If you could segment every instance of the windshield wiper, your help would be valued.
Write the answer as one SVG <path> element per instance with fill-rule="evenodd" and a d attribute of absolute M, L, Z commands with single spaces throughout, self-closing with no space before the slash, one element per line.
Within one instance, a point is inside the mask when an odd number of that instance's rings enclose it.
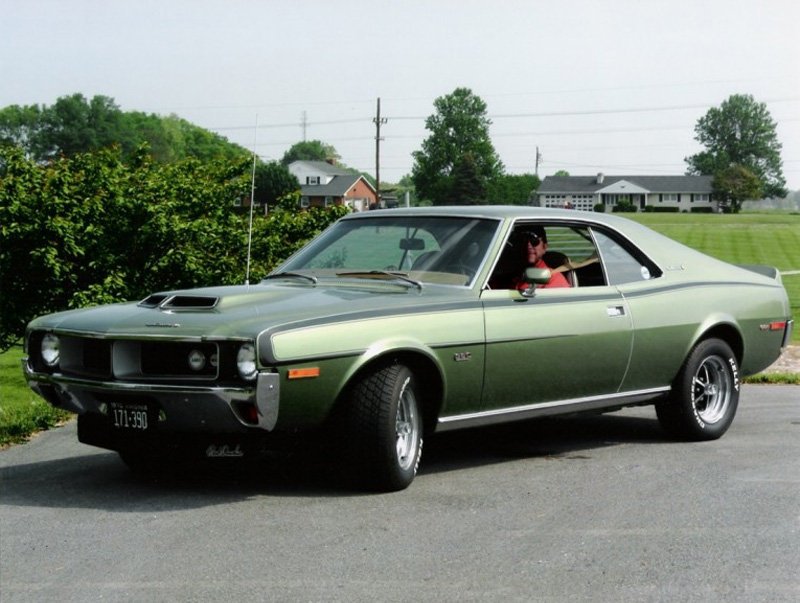
<path fill-rule="evenodd" d="M 313 276 L 292 272 L 281 272 L 279 273 L 271 274 L 264 277 L 261 281 L 266 280 L 278 278 L 294 278 L 303 279 L 309 281 L 316 286 L 317 282 L 317 278 Z"/>
<path fill-rule="evenodd" d="M 342 272 L 336 273 L 337 276 L 342 277 L 367 278 L 390 279 L 398 280 L 416 287 L 422 290 L 422 282 L 411 278 L 405 273 L 380 270 L 371 270 L 369 271 L 362 271 Z"/>

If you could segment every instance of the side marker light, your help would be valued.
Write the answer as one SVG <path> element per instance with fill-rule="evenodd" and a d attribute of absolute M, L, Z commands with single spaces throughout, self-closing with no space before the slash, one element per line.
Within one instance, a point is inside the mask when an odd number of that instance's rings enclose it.
<path fill-rule="evenodd" d="M 317 378 L 320 374 L 320 368 L 318 367 L 311 368 L 289 369 L 287 375 L 289 380 L 290 379 Z"/>

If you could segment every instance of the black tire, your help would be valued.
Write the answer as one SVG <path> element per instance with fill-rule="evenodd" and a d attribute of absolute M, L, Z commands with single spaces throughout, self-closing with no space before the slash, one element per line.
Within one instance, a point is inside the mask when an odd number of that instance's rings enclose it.
<path fill-rule="evenodd" d="M 351 462 L 357 468 L 359 481 L 367 488 L 387 492 L 405 489 L 411 484 L 416 474 L 422 451 L 422 415 L 415 391 L 414 375 L 406 366 L 396 364 L 383 367 L 364 376 L 352 389 L 348 415 L 348 438 L 352 453 Z"/>
<path fill-rule="evenodd" d="M 738 405 L 740 387 L 738 363 L 729 345 L 720 339 L 709 339 L 701 342 L 691 351 L 676 379 L 670 397 L 656 405 L 657 416 L 662 427 L 672 436 L 683 440 L 698 441 L 718 439 L 727 431 L 734 419 Z"/>

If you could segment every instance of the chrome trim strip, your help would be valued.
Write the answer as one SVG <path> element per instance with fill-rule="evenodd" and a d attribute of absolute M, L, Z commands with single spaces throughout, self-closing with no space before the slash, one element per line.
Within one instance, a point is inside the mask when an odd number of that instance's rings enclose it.
<path fill-rule="evenodd" d="M 253 338 L 241 336 L 223 336 L 215 335 L 205 336 L 169 334 L 115 333 L 58 328 L 38 328 L 30 331 L 30 333 L 38 332 L 52 333 L 57 335 L 93 339 L 99 339 L 111 341 L 122 340 L 159 341 L 186 342 L 212 342 L 216 343 L 225 342 L 253 342 Z"/>
<path fill-rule="evenodd" d="M 99 381 L 65 376 L 59 373 L 53 374 L 37 373 L 30 368 L 26 358 L 22 362 L 26 379 L 47 385 L 72 386 L 97 391 L 115 391 L 145 393 L 169 393 L 241 395 L 252 396 L 255 388 L 236 387 L 155 384 L 151 382 L 143 383 Z"/>
<path fill-rule="evenodd" d="M 788 346 L 791 340 L 794 324 L 794 319 L 790 319 L 786 321 L 786 326 L 784 332 L 784 336 L 782 342 L 781 349 L 782 349 Z"/>
<path fill-rule="evenodd" d="M 551 416 L 576 412 L 621 406 L 640 404 L 656 398 L 670 391 L 670 386 L 664 386 L 645 390 L 548 402 L 455 415 L 439 418 L 436 431 L 440 432 L 469 427 L 484 426 L 543 416 Z"/>

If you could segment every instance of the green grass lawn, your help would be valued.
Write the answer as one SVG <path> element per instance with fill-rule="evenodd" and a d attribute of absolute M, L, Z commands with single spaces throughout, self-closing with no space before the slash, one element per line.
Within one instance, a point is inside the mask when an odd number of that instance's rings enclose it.
<path fill-rule="evenodd" d="M 742 264 L 761 264 L 773 266 L 783 272 L 800 271 L 800 214 L 784 212 L 765 212 L 761 213 L 726 214 L 642 213 L 624 215 L 680 242 L 724 261 Z M 786 274 L 781 278 L 788 294 L 794 318 L 800 317 L 800 274 Z M 800 328 L 795 328 L 792 343 L 800 343 Z"/>
<path fill-rule="evenodd" d="M 668 214 L 650 213 L 624 214 L 629 218 L 641 223 L 667 236 L 707 254 L 732 263 L 764 264 L 774 266 L 782 271 L 800 270 L 800 214 L 775 212 L 770 213 L 718 214 Z"/>
<path fill-rule="evenodd" d="M 22 352 L 21 348 L 14 348 L 0 355 L 0 396 L 2 400 L 0 404 L 0 446 L 4 446 L 22 441 L 37 431 L 51 427 L 71 417 L 71 413 L 57 410 L 34 393 L 28 386 L 23 376 L 21 365 Z"/>
<path fill-rule="evenodd" d="M 625 216 L 642 223 L 676 240 L 722 260 L 734 263 L 764 264 L 774 266 L 783 272 L 800 270 L 800 215 L 780 212 L 728 214 L 672 214 L 650 213 L 625 214 Z M 20 362 L 22 355 L 21 349 L 17 348 L 0 355 L 0 446 L 23 440 L 33 432 L 50 427 L 72 415 L 54 409 L 31 391 L 23 378 Z M 800 274 L 782 276 L 789 296 L 793 315 L 800 318 Z M 793 343 L 800 344 L 800 326 L 794 332 Z"/>

